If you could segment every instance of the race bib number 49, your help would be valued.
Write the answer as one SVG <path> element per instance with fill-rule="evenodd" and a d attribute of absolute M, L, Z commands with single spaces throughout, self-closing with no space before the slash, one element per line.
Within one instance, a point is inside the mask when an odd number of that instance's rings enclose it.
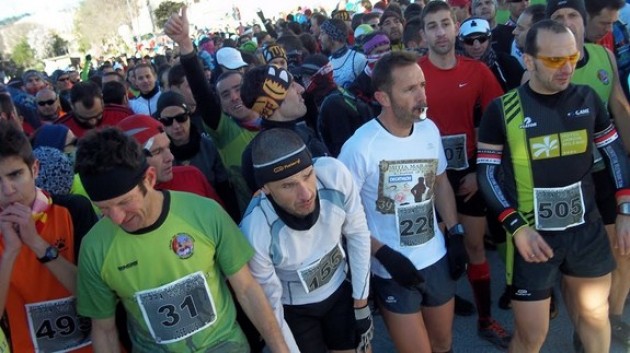
<path fill-rule="evenodd" d="M 151 335 L 157 344 L 166 344 L 176 342 L 188 337 L 212 325 L 217 318 L 215 305 L 204 274 L 200 271 L 160 287 L 135 293 L 135 296 Z"/>
<path fill-rule="evenodd" d="M 65 352 L 77 349 L 90 344 L 91 342 L 89 337 L 90 333 L 91 325 L 90 319 L 79 317 L 76 312 L 76 298 L 71 297 L 61 299 L 29 304 L 25 304 L 27 314 L 31 338 L 36 352 Z"/>
<path fill-rule="evenodd" d="M 556 231 L 564 230 L 570 227 L 576 226 L 584 223 L 584 205 L 581 182 L 579 182 L 568 186 L 559 188 L 534 188 L 535 223 L 537 230 Z"/>

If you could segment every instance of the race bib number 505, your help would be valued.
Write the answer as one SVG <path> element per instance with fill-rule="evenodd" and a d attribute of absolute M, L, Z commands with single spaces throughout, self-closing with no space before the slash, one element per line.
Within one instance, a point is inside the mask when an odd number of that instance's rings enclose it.
<path fill-rule="evenodd" d="M 200 271 L 160 287 L 139 292 L 135 296 L 151 335 L 157 344 L 166 344 L 179 341 L 196 333 L 213 324 L 217 318 L 215 305 L 204 274 Z"/>
<path fill-rule="evenodd" d="M 536 230 L 557 231 L 565 230 L 570 227 L 576 226 L 584 223 L 584 201 L 580 182 L 568 186 L 559 188 L 534 188 L 534 204 L 536 208 L 535 217 Z"/>

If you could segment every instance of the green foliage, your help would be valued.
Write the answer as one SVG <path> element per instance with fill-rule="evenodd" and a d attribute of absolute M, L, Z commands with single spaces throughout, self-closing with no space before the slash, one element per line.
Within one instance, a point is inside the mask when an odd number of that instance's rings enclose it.
<path fill-rule="evenodd" d="M 14 48 L 13 52 L 11 57 L 16 64 L 21 67 L 26 68 L 32 67 L 36 63 L 35 59 L 35 51 L 31 47 L 25 38 L 22 38 Z"/>
<path fill-rule="evenodd" d="M 181 3 L 172 1 L 166 1 L 162 2 L 154 12 L 156 25 L 157 28 L 163 28 L 171 14 L 178 12 L 182 7 L 185 3 Z"/>
<path fill-rule="evenodd" d="M 68 53 L 68 48 L 69 42 L 58 35 L 58 34 L 54 33 L 52 35 L 50 52 L 55 56 L 60 56 L 64 55 Z"/>

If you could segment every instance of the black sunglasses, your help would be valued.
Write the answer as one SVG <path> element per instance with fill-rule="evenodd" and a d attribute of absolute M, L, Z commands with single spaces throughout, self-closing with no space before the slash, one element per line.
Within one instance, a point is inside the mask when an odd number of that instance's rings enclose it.
<path fill-rule="evenodd" d="M 189 117 L 189 114 L 185 112 L 185 113 L 180 114 L 172 117 L 160 117 L 158 120 L 165 126 L 170 126 L 173 124 L 174 120 L 178 122 L 179 123 L 183 123 L 187 121 Z"/>
<path fill-rule="evenodd" d="M 491 36 L 485 35 L 484 36 L 466 37 L 461 40 L 467 45 L 474 45 L 475 40 L 476 41 L 479 41 L 480 44 L 482 44 L 489 40 Z"/>
<path fill-rule="evenodd" d="M 52 105 L 56 102 L 56 99 L 52 99 L 48 100 L 42 101 L 37 101 L 37 103 L 39 106 Z"/>

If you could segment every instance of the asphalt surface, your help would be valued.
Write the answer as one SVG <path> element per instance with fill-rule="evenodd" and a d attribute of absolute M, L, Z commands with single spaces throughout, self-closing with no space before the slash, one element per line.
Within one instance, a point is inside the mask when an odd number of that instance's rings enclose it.
<path fill-rule="evenodd" d="M 477 336 L 476 323 L 476 315 L 468 317 L 455 317 L 453 332 L 453 352 L 458 353 L 486 353 L 505 352 Z M 559 315 L 551 321 L 548 335 L 541 353 L 570 353 L 574 352 L 572 343 L 573 329 L 560 295 L 560 290 L 556 287 L 556 297 L 559 308 Z M 498 308 L 497 301 L 503 290 L 505 280 L 503 266 L 499 259 L 496 251 L 488 251 L 487 256 L 491 266 L 492 286 L 492 316 L 497 320 L 508 330 L 512 333 L 513 323 L 512 311 Z M 373 353 L 392 353 L 396 351 L 381 317 L 378 313 L 374 316 L 375 324 L 375 336 L 373 340 Z M 467 279 L 465 275 L 457 284 L 457 294 L 468 300 L 473 301 L 471 289 Z M 613 340 L 610 353 L 630 353 L 630 349 Z M 626 309 L 623 316 L 626 322 L 630 322 L 630 312 Z"/>

